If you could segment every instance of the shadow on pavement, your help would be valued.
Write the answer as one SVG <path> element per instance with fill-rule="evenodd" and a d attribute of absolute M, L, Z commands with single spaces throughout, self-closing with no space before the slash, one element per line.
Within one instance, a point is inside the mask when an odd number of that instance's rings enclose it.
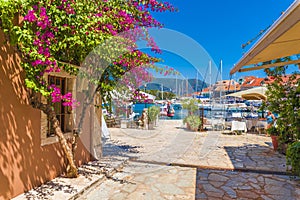
<path fill-rule="evenodd" d="M 40 186 L 39 187 L 29 191 L 26 194 L 25 192 L 25 197 L 28 199 L 51 199 L 51 196 L 54 196 L 54 193 L 60 191 L 64 193 L 75 194 L 77 193 L 77 189 L 75 189 L 72 185 L 68 184 L 63 184 L 59 182 L 50 181 Z"/>
<path fill-rule="evenodd" d="M 244 144 L 241 146 L 224 146 L 224 148 L 231 161 L 233 166 L 233 170 L 227 169 L 203 169 L 197 168 L 195 199 L 257 199 L 271 199 L 275 200 L 288 199 L 295 200 L 300 198 L 300 181 L 299 177 L 291 176 L 286 170 L 286 163 L 284 155 L 274 151 L 269 145 L 249 144 Z"/>
<path fill-rule="evenodd" d="M 217 170 L 197 169 L 195 199 L 228 199 L 226 200 L 235 199 L 270 199 L 277 200 L 288 199 L 295 200 L 300 198 L 300 184 L 299 179 L 290 176 L 284 175 L 276 175 L 247 172 L 236 171 L 228 170 Z"/>
<path fill-rule="evenodd" d="M 138 149 L 142 147 L 140 146 L 134 146 L 121 143 L 118 141 L 110 140 L 108 140 L 104 142 L 102 149 L 102 153 L 104 157 L 118 156 L 125 157 L 133 157 L 134 154 L 138 154 L 139 152 L 139 150 Z"/>
<path fill-rule="evenodd" d="M 286 173 L 286 160 L 284 155 L 277 152 L 268 146 L 264 146 L 256 144 L 245 144 L 242 146 L 224 146 L 224 148 L 227 153 L 234 168 L 235 169 L 243 170 L 243 169 L 259 171 L 259 170 L 264 171 L 268 171 L 280 173 Z"/>

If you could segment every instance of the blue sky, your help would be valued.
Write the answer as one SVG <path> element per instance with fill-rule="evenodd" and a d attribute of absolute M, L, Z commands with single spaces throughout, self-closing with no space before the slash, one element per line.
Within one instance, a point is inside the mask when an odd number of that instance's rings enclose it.
<path fill-rule="evenodd" d="M 169 2 L 179 9 L 179 12 L 169 13 L 153 13 L 154 17 L 165 25 L 164 27 L 181 33 L 191 38 L 202 46 L 213 60 L 217 67 L 222 59 L 223 64 L 223 79 L 229 79 L 229 71 L 234 65 L 251 46 L 253 43 L 242 50 L 241 45 L 257 36 L 259 32 L 270 25 L 284 12 L 294 0 L 253 0 L 249 1 L 241 0 L 230 0 L 226 1 L 222 0 L 211 1 L 205 0 L 169 0 Z M 163 58 L 165 64 L 175 68 L 182 73 L 185 77 L 192 78 L 196 77 L 195 69 L 192 68 L 193 64 L 186 62 L 185 58 L 176 55 L 169 52 L 159 56 Z M 254 75 L 260 77 L 266 76 L 262 69 L 257 71 L 238 73 L 232 78 L 236 78 L 243 76 Z M 202 72 L 206 71 L 207 66 L 197 66 L 203 68 Z M 178 43 L 175 39 L 174 44 Z"/>

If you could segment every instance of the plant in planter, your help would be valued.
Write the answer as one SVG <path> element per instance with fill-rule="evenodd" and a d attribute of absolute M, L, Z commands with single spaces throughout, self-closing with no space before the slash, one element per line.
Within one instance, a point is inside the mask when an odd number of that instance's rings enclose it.
<path fill-rule="evenodd" d="M 183 122 L 186 123 L 187 123 L 187 128 L 194 131 L 197 131 L 201 124 L 201 120 L 199 116 L 194 115 L 190 115 L 186 117 Z"/>
<path fill-rule="evenodd" d="M 185 123 L 187 124 L 187 128 L 194 131 L 197 131 L 201 124 L 201 120 L 199 116 L 195 115 L 195 113 L 198 109 L 198 105 L 199 101 L 195 99 L 190 99 L 185 101 L 184 101 L 182 105 L 184 109 L 188 110 L 188 116 L 184 118 L 183 122 L 185 125 Z"/>
<path fill-rule="evenodd" d="M 155 123 L 157 120 L 158 116 L 160 112 L 160 108 L 156 106 L 152 106 L 148 108 L 148 115 L 149 125 L 149 129 L 153 129 L 153 127 Z"/>
<path fill-rule="evenodd" d="M 275 151 L 277 150 L 278 146 L 278 140 L 279 132 L 275 126 L 271 126 L 271 127 L 267 129 L 267 133 L 271 136 L 272 140 L 273 147 Z"/>
<path fill-rule="evenodd" d="M 198 105 L 199 101 L 195 99 L 190 99 L 188 100 L 187 100 L 182 103 L 182 107 L 187 110 L 188 110 L 188 114 L 191 115 L 193 115 L 195 112 L 196 111 L 198 110 Z"/>

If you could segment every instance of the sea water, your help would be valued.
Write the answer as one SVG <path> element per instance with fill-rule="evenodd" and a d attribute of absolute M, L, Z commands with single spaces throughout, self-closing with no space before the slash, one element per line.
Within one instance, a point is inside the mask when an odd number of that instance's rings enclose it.
<path fill-rule="evenodd" d="M 160 119 L 169 120 L 177 120 L 184 119 L 187 115 L 188 114 L 187 110 L 183 109 L 174 109 L 175 111 L 175 113 L 173 117 L 164 116 L 160 116 Z M 153 104 L 146 103 L 148 104 L 142 103 L 135 103 L 137 104 L 133 104 L 133 110 L 134 112 L 139 114 L 140 117 L 144 108 L 148 108 L 152 106 L 156 106 L 160 107 L 162 105 L 151 103 Z"/>
<path fill-rule="evenodd" d="M 241 113 L 241 116 L 245 116 L 249 114 L 250 114 L 249 110 L 209 110 L 204 109 L 203 112 L 205 118 L 223 118 L 227 120 L 231 120 L 229 119 L 232 118 L 232 113 Z M 173 117 L 164 116 L 160 116 L 160 119 L 171 120 L 178 120 L 183 119 L 188 115 L 188 111 L 185 109 L 175 109 L 175 113 Z M 148 108 L 152 106 L 156 106 L 160 107 L 162 105 L 152 103 L 152 104 L 146 103 L 148 104 L 142 103 L 135 103 L 137 104 L 133 104 L 133 111 L 141 116 L 142 112 L 144 108 Z M 262 113 L 261 112 L 257 112 L 258 116 L 261 117 Z M 200 110 L 199 110 L 197 114 L 197 115 L 201 115 Z"/>

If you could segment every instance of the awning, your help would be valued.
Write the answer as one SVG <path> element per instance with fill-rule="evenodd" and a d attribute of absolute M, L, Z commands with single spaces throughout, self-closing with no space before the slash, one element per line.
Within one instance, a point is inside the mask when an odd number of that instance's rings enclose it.
<path fill-rule="evenodd" d="M 262 100 L 266 101 L 267 99 L 266 95 L 265 95 L 267 88 L 265 87 L 255 87 L 250 89 L 238 92 L 229 94 L 225 96 L 237 97 L 242 98 L 248 100 Z"/>
<path fill-rule="evenodd" d="M 238 71 L 241 72 L 261 69 L 292 64 L 300 63 L 300 59 L 296 59 L 289 61 L 285 61 L 278 63 L 272 64 L 262 65 L 262 62 L 268 61 L 298 54 L 300 54 L 300 0 L 296 0 L 286 11 L 279 19 L 274 22 L 274 23 L 268 30 L 238 62 L 231 70 L 229 74 L 233 74 Z"/>

